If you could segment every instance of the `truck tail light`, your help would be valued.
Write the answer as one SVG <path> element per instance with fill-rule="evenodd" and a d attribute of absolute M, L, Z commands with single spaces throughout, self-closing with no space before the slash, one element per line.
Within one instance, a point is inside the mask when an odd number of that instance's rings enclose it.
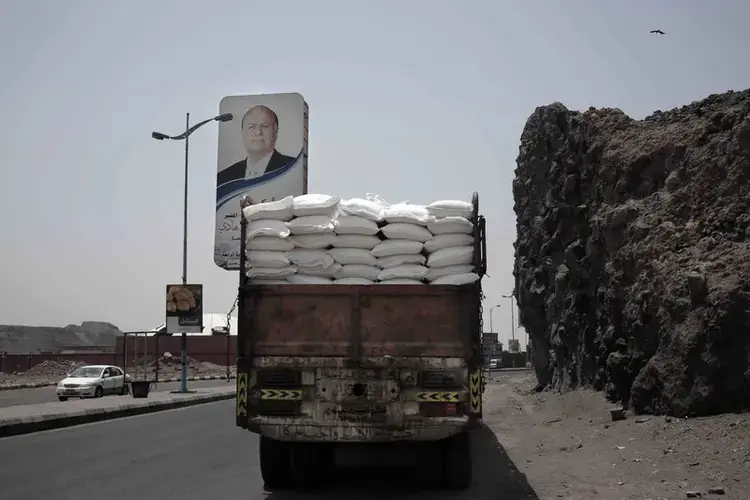
<path fill-rule="evenodd" d="M 420 414 L 425 417 L 454 417 L 463 415 L 463 407 L 462 403 L 420 403 Z"/>

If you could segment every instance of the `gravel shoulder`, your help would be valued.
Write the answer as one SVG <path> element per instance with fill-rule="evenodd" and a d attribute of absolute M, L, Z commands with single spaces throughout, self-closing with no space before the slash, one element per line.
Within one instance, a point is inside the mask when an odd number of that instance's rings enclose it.
<path fill-rule="evenodd" d="M 539 499 L 599 500 L 604 499 L 670 499 L 691 498 L 688 493 L 700 493 L 702 499 L 750 499 L 750 414 L 730 414 L 714 417 L 684 419 L 650 416 L 632 417 L 613 423 L 608 412 L 613 406 L 599 393 L 583 390 L 560 394 L 548 392 L 529 394 L 536 382 L 533 374 L 523 373 L 494 374 L 485 394 L 485 422 L 492 429 L 511 460 L 526 477 Z M 725 495 L 709 494 L 709 488 L 723 488 Z"/>

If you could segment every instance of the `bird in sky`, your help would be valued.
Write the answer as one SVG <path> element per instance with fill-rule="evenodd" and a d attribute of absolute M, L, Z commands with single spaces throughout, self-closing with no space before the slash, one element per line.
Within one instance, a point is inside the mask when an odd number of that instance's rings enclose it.
<path fill-rule="evenodd" d="M 665 35 L 665 33 L 661 30 L 659 29 L 655 29 L 657 30 L 651 30 L 650 33 L 652 34 L 656 34 Z"/>

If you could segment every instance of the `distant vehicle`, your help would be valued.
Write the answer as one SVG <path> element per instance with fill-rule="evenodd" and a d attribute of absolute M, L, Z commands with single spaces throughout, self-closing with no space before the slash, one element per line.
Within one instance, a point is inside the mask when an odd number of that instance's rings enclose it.
<path fill-rule="evenodd" d="M 495 358 L 489 360 L 489 369 L 492 370 L 501 368 L 501 363 L 499 359 L 493 359 Z"/>
<path fill-rule="evenodd" d="M 118 367 L 110 365 L 88 365 L 77 368 L 64 379 L 57 384 L 56 393 L 60 401 L 67 401 L 70 397 L 85 398 L 93 397 L 98 398 L 108 394 L 125 395 L 129 393 L 128 384 L 131 378 L 124 374 L 123 370 Z"/>

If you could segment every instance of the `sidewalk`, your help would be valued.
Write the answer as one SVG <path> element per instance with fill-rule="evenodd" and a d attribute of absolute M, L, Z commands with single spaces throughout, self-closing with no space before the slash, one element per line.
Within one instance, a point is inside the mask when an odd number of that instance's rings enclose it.
<path fill-rule="evenodd" d="M 191 394 L 176 394 L 169 392 L 152 392 L 147 399 L 135 399 L 129 396 L 109 396 L 105 398 L 56 402 L 0 408 L 0 438 L 14 435 L 23 434 L 142 414 L 231 399 L 235 398 L 235 386 L 202 388 Z"/>

